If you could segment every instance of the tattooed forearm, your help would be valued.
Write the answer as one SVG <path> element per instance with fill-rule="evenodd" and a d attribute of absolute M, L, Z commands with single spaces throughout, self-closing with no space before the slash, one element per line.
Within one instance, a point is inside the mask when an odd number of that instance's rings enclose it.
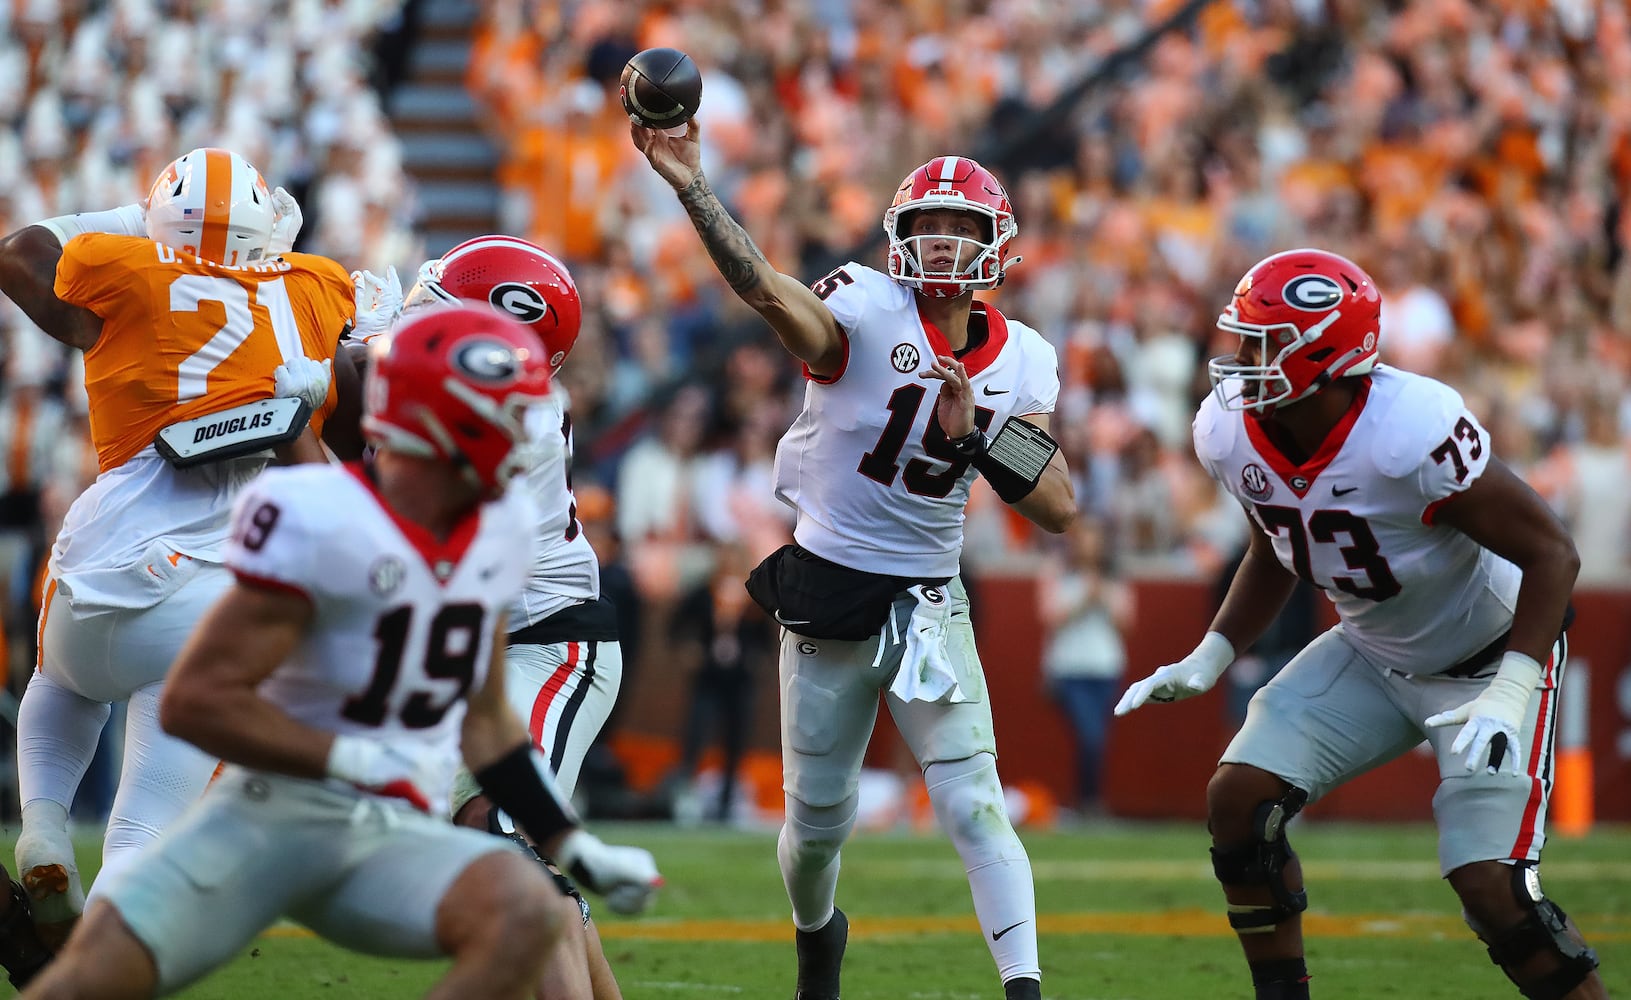
<path fill-rule="evenodd" d="M 745 296 L 764 282 L 760 267 L 769 268 L 768 262 L 745 231 L 729 214 L 708 185 L 704 176 L 699 173 L 694 180 L 679 192 L 679 197 L 717 268 L 730 286 L 739 296 Z"/>

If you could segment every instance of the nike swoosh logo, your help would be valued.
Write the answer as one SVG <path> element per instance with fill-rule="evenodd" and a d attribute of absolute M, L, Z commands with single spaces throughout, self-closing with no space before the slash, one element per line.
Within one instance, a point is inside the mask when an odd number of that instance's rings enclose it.
<path fill-rule="evenodd" d="M 812 624 L 811 620 L 789 620 L 782 617 L 778 610 L 772 614 L 777 622 L 784 626 L 790 627 L 800 625 Z"/>
<path fill-rule="evenodd" d="M 1028 922 L 1029 921 L 1023 920 L 1001 930 L 992 933 L 992 941 L 997 941 L 1006 934 Z"/>
<path fill-rule="evenodd" d="M 1350 487 L 1345 489 L 1332 486 L 1332 495 L 1336 497 L 1344 496 L 1357 490 L 1357 487 Z"/>
<path fill-rule="evenodd" d="M 989 386 L 985 386 L 982 391 L 984 395 L 991 396 L 1008 393 L 1011 390 L 995 390 Z"/>

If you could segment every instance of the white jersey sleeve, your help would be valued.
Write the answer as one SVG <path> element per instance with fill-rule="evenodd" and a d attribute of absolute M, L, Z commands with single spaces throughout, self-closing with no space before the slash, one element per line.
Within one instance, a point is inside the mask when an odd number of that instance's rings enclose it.
<path fill-rule="evenodd" d="M 312 511 L 290 489 L 292 484 L 288 476 L 264 475 L 250 483 L 238 497 L 233 509 L 230 534 L 225 550 L 225 563 L 238 577 L 257 584 L 300 593 L 315 603 L 321 574 L 323 543 L 319 536 L 322 525 L 310 523 Z"/>
<path fill-rule="evenodd" d="M 1486 470 L 1492 454 L 1487 433 L 1455 389 L 1433 380 L 1412 380 L 1410 392 L 1399 396 L 1400 411 L 1390 423 L 1395 432 L 1378 436 L 1374 443 L 1376 468 L 1385 476 L 1400 481 L 1401 486 L 1411 486 L 1419 496 L 1423 523 L 1431 524 L 1437 505 L 1467 489 Z"/>
<path fill-rule="evenodd" d="M 1057 352 L 1053 346 L 1038 333 L 1016 321 L 1009 320 L 1010 329 L 1019 333 L 1019 341 L 1025 353 L 1024 370 L 1026 374 L 1018 387 L 1013 412 L 1020 416 L 1032 414 L 1050 414 L 1055 410 L 1060 389 Z"/>

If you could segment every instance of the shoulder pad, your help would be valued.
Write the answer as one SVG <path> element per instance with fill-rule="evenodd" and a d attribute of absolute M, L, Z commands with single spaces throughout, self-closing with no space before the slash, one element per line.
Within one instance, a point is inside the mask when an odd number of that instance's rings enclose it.
<path fill-rule="evenodd" d="M 1382 428 L 1373 441 L 1373 457 L 1376 468 L 1386 477 L 1394 479 L 1412 475 L 1430 460 L 1430 452 L 1451 434 L 1457 421 L 1465 411 L 1465 402 L 1456 390 L 1434 379 L 1393 369 L 1374 375 L 1372 405 L 1379 403 L 1387 407 Z M 1376 388 L 1384 388 L 1384 393 L 1377 399 Z"/>
<path fill-rule="evenodd" d="M 1213 393 L 1208 393 L 1201 403 L 1192 424 L 1192 431 L 1196 455 L 1204 462 L 1219 462 L 1231 452 L 1239 425 L 1240 418 L 1237 414 L 1224 410 Z"/>

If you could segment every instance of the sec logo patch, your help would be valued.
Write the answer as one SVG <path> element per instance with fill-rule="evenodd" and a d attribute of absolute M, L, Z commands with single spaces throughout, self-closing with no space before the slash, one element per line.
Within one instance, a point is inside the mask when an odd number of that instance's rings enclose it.
<path fill-rule="evenodd" d="M 920 360 L 920 354 L 917 348 L 912 344 L 902 342 L 893 349 L 891 356 L 891 364 L 898 372 L 907 373 L 914 371 L 918 367 Z"/>

